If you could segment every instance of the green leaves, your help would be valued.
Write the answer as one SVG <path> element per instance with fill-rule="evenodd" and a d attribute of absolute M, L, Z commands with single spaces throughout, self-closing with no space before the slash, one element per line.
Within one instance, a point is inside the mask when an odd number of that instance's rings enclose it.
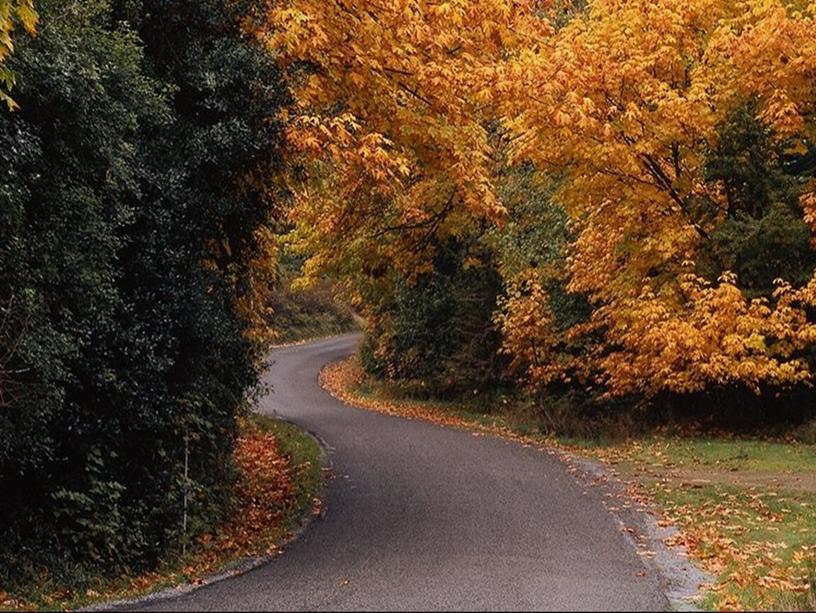
<path fill-rule="evenodd" d="M 7 66 L 19 76 L 15 94 L 20 110 L 0 112 L 0 305 L 10 323 L 0 334 L 0 381 L 6 393 L 9 380 L 26 393 L 15 393 L 0 413 L 0 507 L 0 583 L 11 588 L 31 578 L 45 564 L 56 581 L 94 571 L 149 566 L 182 544 L 182 490 L 191 488 L 189 538 L 218 520 L 231 499 L 235 474 L 232 462 L 237 414 L 256 378 L 256 348 L 245 337 L 248 325 L 235 306 L 250 283 L 249 262 L 265 248 L 255 236 L 260 226 L 273 220 L 277 187 L 274 169 L 282 164 L 278 110 L 288 99 L 272 57 L 241 30 L 241 17 L 227 0 L 173 2 L 120 0 L 73 3 L 44 0 L 38 4 L 42 26 L 36 39 L 21 38 Z M 189 443 L 189 479 L 183 479 L 185 438 Z"/>

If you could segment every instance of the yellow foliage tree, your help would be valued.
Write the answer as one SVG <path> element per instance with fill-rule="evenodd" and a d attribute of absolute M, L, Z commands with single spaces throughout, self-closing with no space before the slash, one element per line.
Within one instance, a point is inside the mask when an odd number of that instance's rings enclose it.
<path fill-rule="evenodd" d="M 435 239 L 462 235 L 478 226 L 499 221 L 505 213 L 493 187 L 489 104 L 496 84 L 494 66 L 509 48 L 534 45 L 549 32 L 547 23 L 536 15 L 546 3 L 535 0 L 393 0 L 359 1 L 290 0 L 275 4 L 259 28 L 266 41 L 290 68 L 300 108 L 291 119 L 290 139 L 310 171 L 308 181 L 293 184 L 297 202 L 291 216 L 296 228 L 290 239 L 297 249 L 310 255 L 306 278 L 321 271 L 363 271 L 363 276 L 374 279 L 391 270 L 414 273 L 424 270 Z"/>
<path fill-rule="evenodd" d="M 525 51 L 504 66 L 503 105 L 515 160 L 531 160 L 540 171 L 558 178 L 560 187 L 555 199 L 565 207 L 576 235 L 568 260 L 569 290 L 585 293 L 596 307 L 592 330 L 603 332 L 604 343 L 587 356 L 612 394 L 697 391 L 713 384 L 741 383 L 758 390 L 761 384 L 786 385 L 810 378 L 810 371 L 788 346 L 813 335 L 806 317 L 788 301 L 747 299 L 730 273 L 711 286 L 687 272 L 728 214 L 730 202 L 721 182 L 706 180 L 706 158 L 717 147 L 718 129 L 738 105 L 756 101 L 758 118 L 794 151 L 812 137 L 816 94 L 816 4 L 778 0 L 593 0 L 584 14 L 570 21 L 540 48 Z M 509 350 L 516 351 L 508 331 Z M 529 300 L 541 301 L 533 292 Z"/>
<path fill-rule="evenodd" d="M 711 179 L 706 168 L 724 125 L 736 110 L 749 105 L 782 150 L 800 153 L 816 140 L 816 2 L 808 0 L 589 0 L 582 11 L 563 11 L 564 3 L 529 0 L 282 0 L 271 3 L 268 14 L 247 21 L 289 68 L 299 103 L 289 119 L 289 140 L 302 156 L 294 185 L 291 244 L 307 256 L 306 279 L 327 272 L 372 283 L 394 271 L 403 276 L 427 271 L 434 244 L 504 226 L 509 212 L 497 195 L 497 173 L 508 151 L 512 162 L 530 164 L 555 187 L 553 200 L 566 211 L 571 238 L 561 274 L 569 291 L 585 295 L 594 308 L 590 321 L 557 331 L 540 267 L 513 274 L 499 322 L 505 332 L 506 348 L 534 385 L 574 377 L 603 386 L 610 394 L 692 392 L 717 384 L 742 384 L 753 389 L 811 381 L 812 373 L 802 354 L 810 348 L 814 332 L 806 314 L 813 291 L 781 281 L 773 295 L 749 295 L 726 268 L 706 279 L 695 266 L 735 207 L 723 179 Z M 816 190 L 812 183 L 801 192 L 802 220 L 816 227 Z M 571 354 L 558 348 L 579 341 L 583 349 Z"/>
<path fill-rule="evenodd" d="M 14 46 L 12 35 L 17 26 L 21 25 L 30 33 L 34 32 L 37 22 L 37 15 L 34 9 L 33 0 L 0 0 L 0 98 L 11 110 L 17 107 L 9 93 L 15 81 L 14 73 L 9 70 L 5 64 L 7 58 L 13 52 Z"/>

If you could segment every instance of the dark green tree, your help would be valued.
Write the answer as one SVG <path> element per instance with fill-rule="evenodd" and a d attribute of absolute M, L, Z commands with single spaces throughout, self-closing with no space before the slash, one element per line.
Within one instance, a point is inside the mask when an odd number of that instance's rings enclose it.
<path fill-rule="evenodd" d="M 812 274 L 816 260 L 810 245 L 812 231 L 804 221 L 799 201 L 804 178 L 812 174 L 816 166 L 809 156 L 789 156 L 784 151 L 784 144 L 777 143 L 771 131 L 758 119 L 755 105 L 749 104 L 737 110 L 720 129 L 720 139 L 707 164 L 707 180 L 722 182 L 728 205 L 725 219 L 712 238 L 708 258 L 702 263 L 709 278 L 715 278 L 725 270 L 736 272 L 742 285 L 754 296 L 769 296 L 773 291 L 775 279 L 782 277 L 796 285 L 804 284 Z"/>
<path fill-rule="evenodd" d="M 258 226 L 274 221 L 279 194 L 273 179 L 282 162 L 281 131 L 275 115 L 288 100 L 272 58 L 239 27 L 245 5 L 225 1 L 170 3 L 42 0 L 39 36 L 21 41 L 9 64 L 18 76 L 16 114 L 0 109 L 0 489 L 0 578 L 5 586 L 38 573 L 43 566 L 67 572 L 86 565 L 104 563 L 107 569 L 147 566 L 219 517 L 229 503 L 233 473 L 230 461 L 238 411 L 257 380 L 257 350 L 245 338 L 246 323 L 236 312 L 235 303 L 247 286 L 247 262 L 263 247 L 254 240 Z M 187 535 L 181 534 L 184 491 L 190 500 Z M 189 461 L 189 479 L 182 473 L 186 454 Z"/>

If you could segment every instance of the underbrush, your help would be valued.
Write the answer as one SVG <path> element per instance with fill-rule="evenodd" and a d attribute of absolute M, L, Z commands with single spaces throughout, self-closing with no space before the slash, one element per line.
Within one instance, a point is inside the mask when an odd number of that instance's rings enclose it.
<path fill-rule="evenodd" d="M 185 583 L 199 583 L 210 573 L 232 569 L 248 558 L 279 554 L 281 542 L 300 522 L 306 512 L 319 508 L 319 492 L 321 485 L 320 448 L 313 438 L 293 425 L 254 414 L 243 422 L 234 454 L 238 475 L 233 498 L 228 511 L 218 525 L 202 530 L 185 551 L 177 550 L 158 560 L 152 568 L 130 569 L 73 565 L 53 560 L 46 552 L 24 552 L 29 557 L 36 555 L 41 561 L 40 571 L 35 579 L 25 584 L 0 586 L 0 610 L 73 609 L 102 601 L 136 597 L 167 587 Z"/>
<path fill-rule="evenodd" d="M 281 282 L 276 290 L 269 295 L 267 302 L 270 313 L 272 328 L 277 331 L 276 342 L 280 344 L 287 344 L 315 338 L 354 331 L 359 328 L 356 317 L 350 306 L 343 303 L 335 297 L 333 285 L 329 280 L 318 281 L 314 286 L 307 289 L 297 290 L 291 288 L 293 281 L 300 272 L 293 262 L 283 266 Z"/>

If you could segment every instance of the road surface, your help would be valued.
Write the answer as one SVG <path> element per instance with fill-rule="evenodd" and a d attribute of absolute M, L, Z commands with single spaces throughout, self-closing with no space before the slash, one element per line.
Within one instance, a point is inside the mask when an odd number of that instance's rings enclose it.
<path fill-rule="evenodd" d="M 321 367 L 353 352 L 358 338 L 347 336 L 276 350 L 266 378 L 275 390 L 261 402 L 260 411 L 292 421 L 317 435 L 324 442 L 334 475 L 327 486 L 324 517 L 316 519 L 284 555 L 244 575 L 215 583 L 179 597 L 159 600 L 129 607 L 142 610 L 665 610 L 670 606 L 654 571 L 646 567 L 598 496 L 572 476 L 557 457 L 497 438 L 476 437 L 467 432 L 351 408 L 328 395 L 316 382 Z"/>

